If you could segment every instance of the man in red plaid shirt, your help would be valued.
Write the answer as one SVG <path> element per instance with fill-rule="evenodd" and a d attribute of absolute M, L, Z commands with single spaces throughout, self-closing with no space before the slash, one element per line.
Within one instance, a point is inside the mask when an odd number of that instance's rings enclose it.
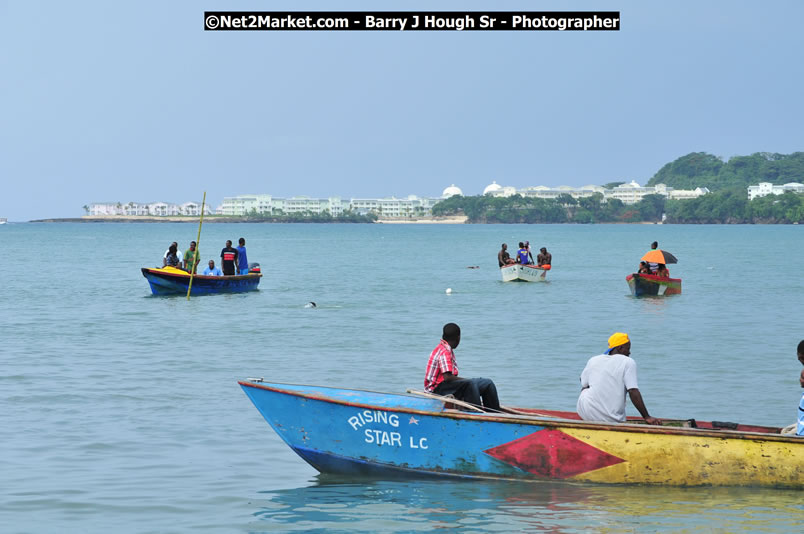
<path fill-rule="evenodd" d="M 454 323 L 448 323 L 443 328 L 443 333 L 441 341 L 431 354 L 427 366 L 424 385 L 426 391 L 440 395 L 447 395 L 452 394 L 455 398 L 472 404 L 490 411 L 499 411 L 500 407 L 495 384 L 490 379 L 482 378 L 463 379 L 458 377 L 458 369 L 453 349 L 457 348 L 460 342 L 461 333 L 458 325 Z"/>

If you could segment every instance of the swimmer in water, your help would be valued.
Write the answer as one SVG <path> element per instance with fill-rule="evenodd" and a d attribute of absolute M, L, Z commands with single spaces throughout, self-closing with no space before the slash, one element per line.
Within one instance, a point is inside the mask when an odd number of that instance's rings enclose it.
<path fill-rule="evenodd" d="M 311 301 L 304 305 L 305 308 L 316 308 L 317 306 L 315 302 Z"/>

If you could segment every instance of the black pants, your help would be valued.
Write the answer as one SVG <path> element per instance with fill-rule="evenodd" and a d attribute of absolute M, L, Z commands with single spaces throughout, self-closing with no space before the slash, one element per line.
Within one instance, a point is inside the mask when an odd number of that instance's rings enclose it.
<path fill-rule="evenodd" d="M 447 382 L 442 382 L 435 388 L 434 393 L 441 395 L 447 395 L 452 394 L 455 398 L 478 406 L 482 406 L 489 409 L 499 410 L 500 406 L 496 387 L 492 380 L 484 378 L 458 379 Z"/>

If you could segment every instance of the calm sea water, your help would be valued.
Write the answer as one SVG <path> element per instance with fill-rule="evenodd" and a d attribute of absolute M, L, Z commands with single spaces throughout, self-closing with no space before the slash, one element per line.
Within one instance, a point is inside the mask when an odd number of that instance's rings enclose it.
<path fill-rule="evenodd" d="M 645 403 L 654 416 L 724 420 L 783 426 L 795 420 L 800 394 L 795 347 L 804 334 L 802 325 L 804 230 L 801 226 L 517 225 L 205 225 L 200 246 L 202 259 L 217 258 L 225 240 L 246 237 L 249 259 L 261 263 L 265 276 L 257 293 L 192 298 L 153 297 L 139 268 L 157 265 L 171 240 L 184 251 L 198 229 L 192 224 L 11 224 L 1 227 L 3 293 L 0 326 L 0 532 L 104 532 L 415 531 L 457 527 L 467 532 L 509 531 L 799 531 L 804 515 L 801 492 L 758 489 L 697 489 L 477 482 L 390 482 L 322 477 L 283 444 L 241 391 L 235 380 L 256 375 L 280 382 L 321 384 L 396 392 L 421 387 L 425 364 L 445 322 L 458 322 L 464 333 L 457 355 L 463 375 L 493 377 L 505 404 L 574 410 L 579 376 L 588 357 L 600 353 L 613 330 L 629 332 Z M 624 279 L 654 239 L 680 259 L 670 273 L 683 278 L 683 295 L 663 299 L 632 299 Z M 495 261 L 501 242 L 513 249 L 521 239 L 550 249 L 554 266 L 545 284 L 502 284 Z"/>

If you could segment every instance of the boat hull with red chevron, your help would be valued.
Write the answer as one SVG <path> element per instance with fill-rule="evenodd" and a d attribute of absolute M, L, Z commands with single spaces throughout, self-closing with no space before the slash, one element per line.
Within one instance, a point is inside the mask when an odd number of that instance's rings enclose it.
<path fill-rule="evenodd" d="M 558 480 L 596 483 L 652 484 L 682 486 L 759 486 L 804 489 L 804 440 L 780 434 L 779 428 L 696 421 L 664 421 L 664 426 L 650 426 L 634 420 L 621 424 L 582 422 L 576 413 L 526 409 L 506 409 L 506 413 L 473 413 L 453 410 L 448 399 L 426 396 L 392 394 L 326 387 L 268 383 L 260 379 L 248 379 L 238 383 L 276 433 L 302 458 L 322 473 L 385 477 L 466 477 L 533 481 Z"/>

